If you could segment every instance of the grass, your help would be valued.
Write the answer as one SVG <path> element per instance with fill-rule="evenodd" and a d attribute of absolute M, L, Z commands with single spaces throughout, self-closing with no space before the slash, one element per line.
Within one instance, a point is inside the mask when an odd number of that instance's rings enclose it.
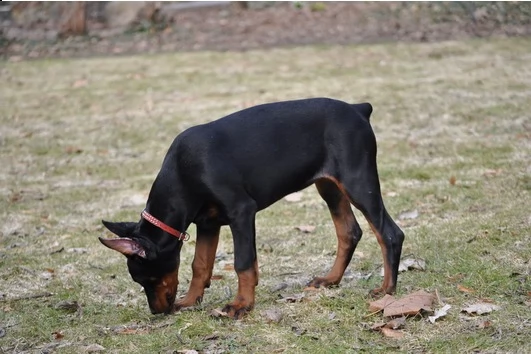
<path fill-rule="evenodd" d="M 137 353 L 194 350 L 207 353 L 283 352 L 290 353 L 323 352 L 527 352 L 531 339 L 530 304 L 531 204 L 530 200 L 531 58 L 528 38 L 416 44 L 388 44 L 353 46 L 323 46 L 221 53 L 209 52 L 66 60 L 47 60 L 1 64 L 0 192 L 1 196 L 0 281 L 0 352 L 80 352 L 97 343 L 111 353 L 126 352 Z M 420 317 L 407 319 L 404 339 L 388 339 L 368 328 L 382 319 L 380 315 L 369 316 L 367 291 L 382 282 L 376 271 L 368 280 L 356 280 L 356 273 L 368 274 L 382 265 L 379 247 L 362 217 L 357 213 L 365 234 L 342 284 L 337 288 L 306 294 L 303 302 L 276 302 L 281 294 L 300 294 L 310 277 L 325 273 L 333 261 L 336 242 L 329 213 L 313 188 L 306 189 L 300 202 L 281 201 L 258 215 L 257 224 L 260 273 L 256 309 L 242 322 L 210 317 L 209 311 L 225 304 L 236 292 L 236 276 L 223 267 L 234 259 L 229 229 L 223 229 L 214 273 L 223 277 L 207 289 L 204 303 L 197 309 L 168 316 L 151 316 L 142 290 L 129 278 L 123 257 L 101 246 L 96 237 L 106 235 L 99 219 L 137 220 L 165 152 L 175 135 L 188 127 L 258 103 L 314 96 L 328 96 L 352 102 L 370 101 L 375 109 L 371 120 L 379 142 L 379 167 L 384 197 L 391 216 L 417 209 L 419 217 L 399 221 L 406 235 L 403 254 L 426 259 L 427 271 L 409 271 L 400 274 L 398 295 L 421 289 L 436 292 L 452 307 L 447 317 L 433 324 Z M 195 230 L 191 228 L 192 239 L 183 249 L 179 293 L 185 292 L 190 279 Z M 461 307 L 484 300 L 495 302 L 502 309 L 477 318 L 459 314 Z M 269 323 L 264 311 L 278 309 L 283 316 L 279 323 Z M 293 228 L 299 225 L 316 225 L 314 233 L 303 234 Z M 59 305 L 65 301 L 79 304 L 71 311 Z M 487 320 L 491 325 L 483 329 L 479 325 Z M 473 290 L 464 293 L 458 286 Z"/>

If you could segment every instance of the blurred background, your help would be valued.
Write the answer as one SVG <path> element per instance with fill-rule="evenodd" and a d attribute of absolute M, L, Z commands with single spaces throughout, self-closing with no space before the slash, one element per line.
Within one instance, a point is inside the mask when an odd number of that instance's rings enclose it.
<path fill-rule="evenodd" d="M 497 36 L 525 36 L 531 34 L 531 2 L 240 2 L 221 1 L 189 2 L 123 2 L 107 1 L 73 2 L 13 2 L 0 4 L 0 56 L 14 60 L 25 58 L 85 56 L 96 55 L 145 53 L 186 50 L 234 50 L 307 44 L 346 44 L 383 41 L 432 41 Z"/>

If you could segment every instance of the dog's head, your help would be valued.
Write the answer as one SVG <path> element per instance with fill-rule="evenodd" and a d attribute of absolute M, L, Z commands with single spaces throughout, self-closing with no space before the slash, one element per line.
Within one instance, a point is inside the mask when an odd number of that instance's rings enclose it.
<path fill-rule="evenodd" d="M 99 238 L 100 242 L 109 248 L 119 252 L 126 256 L 128 269 L 132 279 L 143 287 L 147 298 L 150 309 L 153 314 L 162 313 L 170 313 L 173 309 L 178 283 L 179 253 L 182 242 L 178 242 L 174 248 L 170 250 L 161 250 L 147 237 L 142 237 L 138 231 L 138 223 L 132 222 L 114 222 L 102 221 L 106 228 L 118 236 L 120 238 L 109 239 Z"/>

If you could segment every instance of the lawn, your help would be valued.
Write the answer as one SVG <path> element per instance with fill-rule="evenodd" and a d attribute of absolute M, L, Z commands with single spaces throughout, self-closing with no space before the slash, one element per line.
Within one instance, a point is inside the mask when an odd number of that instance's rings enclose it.
<path fill-rule="evenodd" d="M 531 41 L 527 39 L 495 39 L 415 44 L 398 43 L 350 46 L 314 46 L 241 52 L 206 52 L 63 60 L 43 60 L 0 63 L 0 180 L 0 353 L 45 352 L 171 353 L 176 352 L 232 353 L 413 352 L 529 352 L 531 340 L 531 163 Z M 339 288 L 305 292 L 305 282 L 331 268 L 337 242 L 329 213 L 313 186 L 303 191 L 299 201 L 282 200 L 257 216 L 260 279 L 255 310 L 241 322 L 210 315 L 233 297 L 236 290 L 230 229 L 223 227 L 214 273 L 216 279 L 197 308 L 167 316 L 150 314 L 144 294 L 128 274 L 123 256 L 100 245 L 98 236 L 111 237 L 99 220 L 138 220 L 151 186 L 173 137 L 187 128 L 258 103 L 325 95 L 350 102 L 370 101 L 374 108 L 371 121 L 377 137 L 379 172 L 387 209 L 406 234 L 403 257 L 426 260 L 426 270 L 411 270 L 399 274 L 398 297 L 422 289 L 439 296 L 433 307 L 452 306 L 447 315 L 432 324 L 420 315 L 408 318 L 400 339 L 388 338 L 369 328 L 384 318 L 369 311 L 368 291 L 380 285 L 382 258 L 378 244 L 360 213 L 355 211 L 365 234 Z M 184 293 L 190 280 L 195 234 L 193 226 L 181 257 L 179 295 Z M 478 317 L 461 313 L 461 308 L 482 301 L 498 305 L 500 309 Z M 316 227 L 310 234 L 297 230 L 298 225 Z M 280 318 L 271 319 L 273 310 Z"/>

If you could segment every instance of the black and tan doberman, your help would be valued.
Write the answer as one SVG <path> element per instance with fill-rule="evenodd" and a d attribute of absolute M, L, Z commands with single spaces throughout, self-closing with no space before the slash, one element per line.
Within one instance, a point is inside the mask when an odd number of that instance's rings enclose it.
<path fill-rule="evenodd" d="M 238 279 L 238 292 L 232 303 L 226 305 L 224 310 L 230 317 L 239 318 L 252 309 L 255 301 L 255 288 L 258 283 L 258 271 L 255 224 L 256 213 L 287 195 L 314 184 L 329 208 L 335 227 L 338 241 L 337 256 L 329 274 L 311 280 L 309 285 L 315 287 L 328 287 L 339 283 L 361 237 L 362 232 L 351 209 L 351 204 L 362 212 L 377 238 L 382 250 L 384 263 L 384 277 L 382 286 L 372 291 L 373 295 L 393 293 L 396 287 L 399 262 L 404 235 L 386 211 L 381 194 L 376 160 L 377 150 L 376 140 L 369 119 L 373 109 L 369 103 L 353 104 L 326 98 L 314 98 L 265 104 L 245 109 L 209 123 L 189 128 L 177 136 L 171 145 L 151 189 L 146 206 L 138 222 L 103 222 L 105 226 L 120 238 L 99 239 L 104 245 L 125 255 L 132 279 L 143 286 L 152 313 L 169 313 L 176 309 L 195 305 L 202 300 L 205 287 L 209 288 L 221 226 L 230 225 L 234 244 L 234 264 Z M 193 276 L 187 296 L 175 302 L 181 248 L 187 236 L 186 231 L 192 222 L 198 226 L 194 260 L 192 264 Z"/>

